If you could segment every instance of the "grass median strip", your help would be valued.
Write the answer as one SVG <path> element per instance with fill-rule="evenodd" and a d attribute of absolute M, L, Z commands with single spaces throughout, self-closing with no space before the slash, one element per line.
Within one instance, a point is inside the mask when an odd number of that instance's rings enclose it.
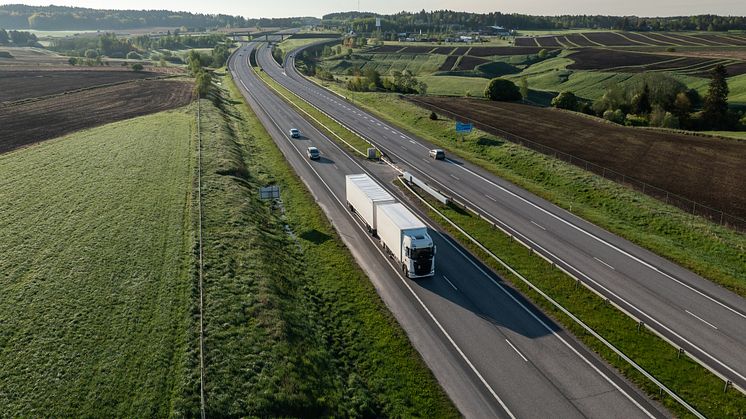
<path fill-rule="evenodd" d="M 459 415 L 378 295 L 314 200 L 228 77 L 222 77 L 220 94 L 203 102 L 205 241 L 206 399 L 208 416 L 406 417 L 410 416 L 455 417 Z M 270 184 L 280 186 L 282 203 L 273 205 L 258 198 L 259 187 Z"/>
<path fill-rule="evenodd" d="M 390 94 L 374 93 L 354 93 L 356 104 L 383 119 L 439 146 L 581 217 L 725 287 L 746 298 L 746 235 L 712 223 L 701 217 L 691 215 L 648 196 L 564 162 L 541 154 L 478 130 L 464 137 L 453 133 L 453 121 L 442 117 L 435 121 L 429 119 L 430 112 Z M 325 82 L 327 87 L 345 94 L 340 87 Z"/>
<path fill-rule="evenodd" d="M 638 330 L 637 323 L 565 274 L 540 257 L 530 252 L 522 245 L 491 226 L 488 222 L 454 204 L 444 205 L 424 194 L 420 194 L 420 199 L 424 199 L 444 216 L 456 224 L 552 298 L 575 315 L 707 417 L 743 417 L 746 412 L 746 396 L 733 389 L 723 392 L 724 382 L 686 356 L 679 357 L 676 349 L 645 328 Z M 692 415 L 670 397 L 662 397 L 656 386 L 544 298 L 521 281 L 435 212 L 417 200 L 416 201 L 436 223 L 546 312 L 631 380 L 647 392 L 650 397 L 660 401 L 678 416 L 687 417 Z M 412 193 L 403 188 L 406 194 Z"/>

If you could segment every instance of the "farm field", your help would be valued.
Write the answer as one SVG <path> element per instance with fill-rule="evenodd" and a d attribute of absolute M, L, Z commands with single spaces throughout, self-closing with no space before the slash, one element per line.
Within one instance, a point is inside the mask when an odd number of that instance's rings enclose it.
<path fill-rule="evenodd" d="M 44 96 L 102 85 L 132 80 L 162 76 L 163 74 L 147 72 L 136 72 L 128 69 L 98 70 L 85 71 L 71 70 L 56 71 L 52 70 L 42 70 L 4 71 L 0 68 L 0 102 L 8 102 Z"/>
<path fill-rule="evenodd" d="M 624 127 L 558 110 L 504 102 L 490 102 L 482 100 L 427 97 L 417 97 L 414 102 L 442 112 L 447 111 L 449 115 L 474 122 L 486 131 L 498 135 L 518 136 L 610 169 L 630 177 L 742 218 L 746 218 L 746 176 L 740 168 L 746 166 L 746 143 L 712 137 L 692 136 L 657 130 L 650 130 Z"/>
<path fill-rule="evenodd" d="M 0 349 L 0 402 L 4 414 L 15 417 L 43 416 L 158 417 L 181 415 L 193 383 L 187 383 L 192 322 L 192 283 L 190 271 L 192 252 L 189 201 L 192 184 L 192 138 L 193 108 L 185 108 L 101 126 L 0 156 L 0 212 L 3 216 L 0 245 Z"/>
<path fill-rule="evenodd" d="M 734 76 L 746 74 L 746 62 L 729 59 L 715 59 L 709 58 L 650 54 L 625 51 L 598 49 L 581 49 L 566 56 L 575 62 L 567 67 L 568 69 L 589 70 L 598 70 L 618 72 L 633 72 L 668 71 L 683 74 L 706 77 L 716 65 L 721 64 L 725 66 L 729 76 Z"/>
<path fill-rule="evenodd" d="M 12 58 L 0 57 L 0 70 L 23 69 L 33 68 L 38 69 L 48 67 L 53 67 L 68 66 L 67 62 L 68 58 L 47 50 L 39 48 L 20 48 L 0 47 L 0 53 L 4 52 L 10 55 Z"/>
<path fill-rule="evenodd" d="M 570 47 L 611 47 L 634 46 L 657 46 L 661 47 L 682 46 L 746 46 L 746 36 L 741 35 L 718 33 L 703 33 L 699 32 L 685 33 L 653 32 L 622 32 L 600 31 L 572 31 L 559 34 L 544 34 L 540 36 L 520 37 L 515 39 L 515 46 L 548 47 L 554 46 L 558 44 Z"/>
<path fill-rule="evenodd" d="M 192 83 L 184 80 L 138 80 L 128 83 L 76 92 L 64 95 L 8 105 L 0 105 L 0 125 L 3 130 L 3 135 L 0 139 L 0 153 L 59 136 L 82 129 L 186 105 L 192 100 Z"/>

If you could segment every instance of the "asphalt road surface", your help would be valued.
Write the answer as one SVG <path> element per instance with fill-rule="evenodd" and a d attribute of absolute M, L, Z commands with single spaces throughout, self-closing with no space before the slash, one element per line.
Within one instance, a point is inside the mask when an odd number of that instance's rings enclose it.
<path fill-rule="evenodd" d="M 382 150 L 401 168 L 411 172 L 437 189 L 476 210 L 594 289 L 695 358 L 742 389 L 746 388 L 746 299 L 630 242 L 579 218 L 564 210 L 470 163 L 454 158 L 436 162 L 428 158 L 428 150 L 435 146 L 368 113 L 344 98 L 311 82 L 298 73 L 294 65 L 295 50 L 288 54 L 283 68 L 272 59 L 268 48 L 260 48 L 257 55 L 258 62 L 272 78 L 358 133 Z"/>
<path fill-rule="evenodd" d="M 403 278 L 390 259 L 384 256 L 376 239 L 368 235 L 358 220 L 345 207 L 344 175 L 367 172 L 396 196 L 400 193 L 389 183 L 398 173 L 389 166 L 351 156 L 317 130 L 257 78 L 249 66 L 248 59 L 253 43 L 240 48 L 230 59 L 229 68 L 238 86 L 296 172 L 306 184 L 347 245 L 440 383 L 462 413 L 468 417 L 665 417 L 669 414 L 643 396 L 603 362 L 450 239 L 431 226 L 430 233 L 437 246 L 436 275 L 432 278 L 413 280 Z M 318 147 L 322 153 L 319 161 L 308 161 L 304 150 L 311 145 Z M 303 133 L 301 139 L 289 139 L 289 128 L 298 128 Z"/>

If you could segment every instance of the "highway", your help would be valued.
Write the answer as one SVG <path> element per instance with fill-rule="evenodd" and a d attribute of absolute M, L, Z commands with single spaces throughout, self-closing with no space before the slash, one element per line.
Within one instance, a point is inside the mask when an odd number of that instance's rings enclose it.
<path fill-rule="evenodd" d="M 363 110 L 344 98 L 306 79 L 294 67 L 294 57 L 298 50 L 289 53 L 282 68 L 272 59 L 268 48 L 262 48 L 257 55 L 259 63 L 272 78 L 362 136 L 384 152 L 401 168 L 413 173 L 447 195 L 477 211 L 530 246 L 537 252 L 599 293 L 720 375 L 742 389 L 746 388 L 746 300 L 702 277 L 584 220 L 468 162 L 453 157 L 438 163 L 427 157 L 428 149 L 436 147 L 422 139 L 390 124 Z"/>
<path fill-rule="evenodd" d="M 378 243 L 346 209 L 344 191 L 346 174 L 367 172 L 395 195 L 402 196 L 390 182 L 399 174 L 388 165 L 351 156 L 316 129 L 258 79 L 248 64 L 249 53 L 257 45 L 252 43 L 240 47 L 229 60 L 229 69 L 239 88 L 295 171 L 305 183 L 383 299 L 441 385 L 465 417 L 492 417 L 666 417 L 671 415 L 643 396 L 597 357 L 449 238 L 430 225 L 430 233 L 437 247 L 436 274 L 433 278 L 413 280 L 403 278 L 390 259 L 384 256 Z M 319 161 L 309 161 L 305 155 L 305 148 L 310 145 L 318 147 L 323 155 Z M 292 127 L 301 129 L 302 139 L 290 139 L 286 132 Z"/>

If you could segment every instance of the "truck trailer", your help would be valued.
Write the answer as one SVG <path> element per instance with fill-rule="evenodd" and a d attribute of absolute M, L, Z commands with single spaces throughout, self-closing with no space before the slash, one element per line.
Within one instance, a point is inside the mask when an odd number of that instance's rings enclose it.
<path fill-rule="evenodd" d="M 394 258 L 404 274 L 410 278 L 416 278 L 434 275 L 434 263 L 435 247 L 423 222 L 366 174 L 346 175 L 346 188 L 347 204 L 350 211 L 358 215 L 365 224 L 369 232 L 380 239 L 381 246 Z"/>
<path fill-rule="evenodd" d="M 396 202 L 395 198 L 373 180 L 367 174 L 357 174 L 355 175 L 346 175 L 346 196 L 348 208 L 351 212 L 356 213 L 365 224 L 369 232 L 375 235 L 376 231 L 377 222 L 375 209 L 377 205 Z"/>

